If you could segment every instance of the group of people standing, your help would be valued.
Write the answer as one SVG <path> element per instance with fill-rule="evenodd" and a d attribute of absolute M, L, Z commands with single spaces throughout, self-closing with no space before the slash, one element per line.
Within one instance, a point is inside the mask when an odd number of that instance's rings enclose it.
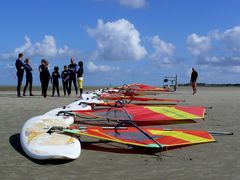
<path fill-rule="evenodd" d="M 43 97 L 46 97 L 49 84 L 50 80 L 52 84 L 52 95 L 53 97 L 55 93 L 55 89 L 57 91 L 57 95 L 60 96 L 59 87 L 59 80 L 61 77 L 62 81 L 63 88 L 64 94 L 64 96 L 72 94 L 71 93 L 71 87 L 73 83 L 75 90 L 77 96 L 78 94 L 78 88 L 80 92 L 80 97 L 82 97 L 83 89 L 83 72 L 84 74 L 83 62 L 81 61 L 78 62 L 78 65 L 75 63 L 73 58 L 70 59 L 70 64 L 67 66 L 65 65 L 63 70 L 60 75 L 58 66 L 55 66 L 53 71 L 51 75 L 50 74 L 48 65 L 49 65 L 48 61 L 46 59 L 42 59 L 41 62 L 40 66 L 38 67 L 40 78 L 42 94 Z M 23 90 L 23 96 L 27 95 L 26 94 L 26 90 L 29 84 L 29 92 L 30 96 L 34 96 L 32 93 L 32 80 L 33 82 L 32 73 L 33 70 L 30 64 L 30 59 L 28 58 L 23 62 L 23 55 L 24 54 L 20 53 L 17 60 L 16 61 L 15 66 L 16 64 L 18 82 L 17 87 L 17 93 L 18 97 L 21 97 L 21 87 L 24 74 L 24 69 L 26 73 L 26 83 Z M 78 85 L 77 87 L 77 83 L 78 81 Z"/>
<path fill-rule="evenodd" d="M 43 97 L 46 97 L 49 83 L 50 80 L 52 84 L 52 95 L 53 97 L 55 93 L 55 89 L 57 91 L 57 95 L 60 96 L 59 87 L 59 80 L 61 77 L 62 81 L 63 88 L 64 94 L 64 96 L 69 95 L 71 95 L 71 91 L 72 83 L 75 89 L 76 95 L 78 95 L 78 89 L 79 87 L 80 94 L 80 98 L 82 97 L 83 89 L 83 72 L 84 74 L 83 62 L 81 61 L 78 62 L 78 65 L 75 63 L 73 58 L 70 59 L 70 64 L 67 66 L 65 65 L 63 70 L 60 75 L 58 66 L 55 66 L 51 76 L 50 74 L 48 65 L 48 61 L 45 59 L 41 59 L 41 64 L 38 68 L 40 76 L 40 78 L 42 93 Z M 34 96 L 32 93 L 32 84 L 33 80 L 32 73 L 33 70 L 30 64 L 30 60 L 29 58 L 25 59 L 24 63 L 22 62 L 23 58 L 23 53 L 20 53 L 17 60 L 16 61 L 15 65 L 17 70 L 17 76 L 18 80 L 17 87 L 17 96 L 21 98 L 21 94 L 20 92 L 23 78 L 24 74 L 24 69 L 26 73 L 26 83 L 23 90 L 23 96 L 27 95 L 26 94 L 26 90 L 29 84 L 29 92 L 30 96 Z M 190 82 L 192 87 L 193 93 L 195 95 L 197 91 L 197 87 L 196 89 L 198 75 L 197 71 L 193 68 L 192 69 L 191 78 Z"/>

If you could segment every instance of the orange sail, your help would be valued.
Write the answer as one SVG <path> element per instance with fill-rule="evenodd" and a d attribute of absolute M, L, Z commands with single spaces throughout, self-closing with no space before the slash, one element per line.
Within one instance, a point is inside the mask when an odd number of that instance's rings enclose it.
<path fill-rule="evenodd" d="M 123 127 L 115 128 L 105 127 L 107 128 L 101 127 L 97 127 L 88 127 L 82 128 L 76 127 L 72 127 L 62 130 L 66 133 L 70 133 L 72 134 L 79 135 L 88 136 L 97 138 L 111 141 L 130 145 L 139 146 L 150 148 L 158 148 L 162 150 L 175 147 L 184 146 L 203 143 L 215 142 L 215 139 L 207 131 L 197 130 L 184 130 L 174 129 L 152 128 L 141 128 L 142 132 L 136 128 L 132 127 Z"/>
<path fill-rule="evenodd" d="M 139 125 L 147 125 L 162 124 L 166 124 L 181 123 L 181 121 L 188 120 L 203 119 L 205 114 L 205 108 L 200 106 L 184 107 L 186 106 L 146 106 L 130 105 L 132 106 L 121 107 L 117 107 L 105 108 L 89 111 L 72 111 L 72 113 L 76 114 L 81 117 L 86 118 L 94 119 L 99 119 L 103 120 L 104 119 L 108 120 L 121 121 L 130 121 L 134 122 Z"/>
<path fill-rule="evenodd" d="M 157 87 L 143 84 L 139 83 L 134 83 L 132 84 L 124 85 L 120 87 L 117 88 L 120 89 L 129 89 L 139 91 L 155 91 L 166 92 L 170 92 L 170 90 L 165 88 Z"/>
<path fill-rule="evenodd" d="M 121 100 L 138 101 L 144 102 L 151 101 L 157 102 L 172 103 L 176 103 L 176 104 L 180 102 L 184 102 L 184 100 L 175 99 L 161 98 L 144 97 L 128 96 L 124 96 L 121 94 L 113 94 L 103 93 L 100 97 L 101 99 L 106 100 Z"/>

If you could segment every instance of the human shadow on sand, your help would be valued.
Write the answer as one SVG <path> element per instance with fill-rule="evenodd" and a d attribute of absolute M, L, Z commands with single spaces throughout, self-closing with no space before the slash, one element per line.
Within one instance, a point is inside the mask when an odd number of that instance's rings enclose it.
<path fill-rule="evenodd" d="M 31 158 L 23 151 L 20 141 L 20 134 L 18 133 L 16 134 L 15 134 L 9 137 L 9 142 L 10 144 L 16 151 L 27 159 L 37 164 L 42 165 L 59 165 L 71 162 L 72 161 L 74 160 L 38 160 Z"/>

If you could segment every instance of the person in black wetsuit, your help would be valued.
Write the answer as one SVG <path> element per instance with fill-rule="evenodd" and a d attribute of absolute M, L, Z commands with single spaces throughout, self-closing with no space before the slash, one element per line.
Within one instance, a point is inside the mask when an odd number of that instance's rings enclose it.
<path fill-rule="evenodd" d="M 193 92 L 193 95 L 196 94 L 197 90 L 196 85 L 197 87 L 197 83 L 198 73 L 194 68 L 192 68 L 191 79 L 192 80 L 190 80 Z"/>
<path fill-rule="evenodd" d="M 46 60 L 44 59 L 41 60 L 41 66 L 40 64 L 38 68 L 39 72 L 39 76 L 41 85 L 42 94 L 43 96 L 43 71 L 45 67 Z"/>
<path fill-rule="evenodd" d="M 50 75 L 48 68 L 48 61 L 46 60 L 43 61 L 45 65 L 46 66 L 42 67 L 42 93 L 43 97 L 45 97 L 46 99 L 48 87 L 50 78 L 51 78 Z"/>
<path fill-rule="evenodd" d="M 70 59 L 70 63 L 68 67 L 69 73 L 69 96 L 71 93 L 71 87 L 73 82 L 74 88 L 75 86 L 76 95 L 78 94 L 78 90 L 76 82 L 77 65 L 78 64 L 74 63 L 74 60 L 73 58 Z"/>
<path fill-rule="evenodd" d="M 81 61 L 79 61 L 78 64 L 79 67 L 77 73 L 78 82 L 78 86 L 80 93 L 80 98 L 82 98 L 83 88 L 83 72 L 84 74 L 83 62 Z"/>
<path fill-rule="evenodd" d="M 59 80 L 60 76 L 59 72 L 59 68 L 60 67 L 56 66 L 55 65 L 54 70 L 51 77 L 51 82 L 53 87 L 52 92 L 52 97 L 53 97 L 55 92 L 55 88 L 56 88 L 58 96 L 59 97 L 60 96 L 59 89 Z"/>
<path fill-rule="evenodd" d="M 63 88 L 64 94 L 64 96 L 66 96 L 66 92 L 69 96 L 69 91 L 68 87 L 69 81 L 69 73 L 68 68 L 65 64 L 64 69 L 61 74 Z"/>
<path fill-rule="evenodd" d="M 22 83 L 24 72 L 24 65 L 22 61 L 23 55 L 24 54 L 20 53 L 18 54 L 18 58 L 15 63 L 16 68 L 17 72 L 16 74 L 17 74 L 18 83 L 17 84 L 17 96 L 20 97 L 21 97 L 21 95 L 20 91 Z"/>
<path fill-rule="evenodd" d="M 32 91 L 32 83 L 33 79 L 32 77 L 32 73 L 31 71 L 33 70 L 31 66 L 30 65 L 30 60 L 28 57 L 25 61 L 24 70 L 25 68 L 26 76 L 26 83 L 24 87 L 23 94 L 23 96 L 25 96 L 26 90 L 28 86 L 29 83 L 29 90 L 30 96 L 33 96 Z"/>

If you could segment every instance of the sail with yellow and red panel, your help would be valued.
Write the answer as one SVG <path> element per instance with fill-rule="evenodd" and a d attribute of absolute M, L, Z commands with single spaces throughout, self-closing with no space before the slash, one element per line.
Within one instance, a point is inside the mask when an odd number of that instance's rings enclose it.
<path fill-rule="evenodd" d="M 74 126 L 64 129 L 63 128 L 63 132 L 72 134 L 92 137 L 96 138 L 124 144 L 144 147 L 151 148 L 158 148 L 162 150 L 167 149 L 196 144 L 204 143 L 215 142 L 215 140 L 209 132 L 201 130 L 185 130 L 175 129 L 153 128 L 141 128 L 141 132 L 137 128 L 131 127 L 121 127 L 117 128 L 93 126 L 83 128 Z"/>
<path fill-rule="evenodd" d="M 193 122 L 190 120 L 203 119 L 205 115 L 205 107 L 199 106 L 147 106 L 129 105 L 131 106 L 121 107 L 102 108 L 89 111 L 81 111 L 75 110 L 71 112 L 77 115 L 86 119 L 99 119 L 103 120 L 104 119 L 114 121 L 131 121 L 139 125 L 143 125 L 166 124 L 180 123 L 189 122 Z"/>

